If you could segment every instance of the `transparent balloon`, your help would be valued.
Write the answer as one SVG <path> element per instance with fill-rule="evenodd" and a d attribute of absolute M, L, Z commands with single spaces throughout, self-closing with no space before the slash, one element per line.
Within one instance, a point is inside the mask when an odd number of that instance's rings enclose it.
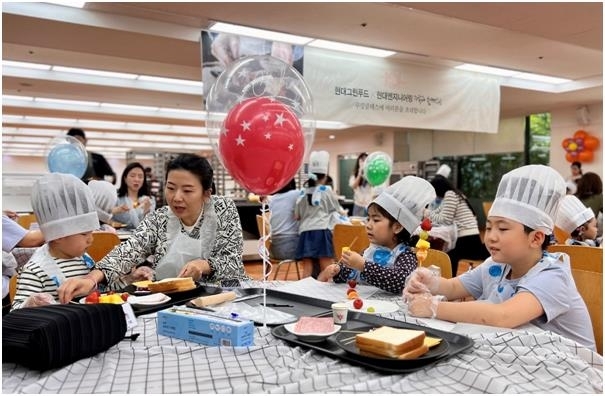
<path fill-rule="evenodd" d="M 370 185 L 374 186 L 378 186 L 388 181 L 392 171 L 392 158 L 386 153 L 380 151 L 369 154 L 364 163 L 364 174 Z"/>
<path fill-rule="evenodd" d="M 279 190 L 293 178 L 311 149 L 315 134 L 315 123 L 312 97 L 309 89 L 300 73 L 290 65 L 277 58 L 267 55 L 260 55 L 242 58 L 228 66 L 211 88 L 206 99 L 207 119 L 206 123 L 209 139 L 215 154 L 233 178 L 250 191 L 259 194 L 269 194 Z M 278 139 L 272 139 L 280 135 L 283 140 L 288 137 L 292 138 L 296 155 L 286 156 L 283 148 L 276 146 Z M 234 151 L 232 145 L 246 145 L 246 151 Z M 262 134 L 265 143 L 261 145 L 258 137 L 252 134 Z M 250 167 L 254 167 L 254 180 L 250 180 Z M 263 177 L 273 177 L 272 182 L 267 183 Z M 254 140 L 257 144 L 248 146 Z M 278 177 L 275 169 L 279 169 Z M 285 124 L 288 128 L 282 129 Z"/>
<path fill-rule="evenodd" d="M 85 174 L 88 164 L 88 155 L 83 144 L 75 138 L 71 136 L 67 135 L 53 138 L 47 147 L 46 151 L 47 167 L 50 172 L 55 173 L 60 173 L 71 174 L 79 178 Z"/>

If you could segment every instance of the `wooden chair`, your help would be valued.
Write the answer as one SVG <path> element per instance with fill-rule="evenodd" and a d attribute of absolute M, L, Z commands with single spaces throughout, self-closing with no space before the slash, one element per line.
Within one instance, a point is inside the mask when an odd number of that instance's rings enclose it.
<path fill-rule="evenodd" d="M 493 201 L 483 201 L 482 204 L 483 209 L 486 219 L 490 210 L 493 203 Z"/>
<path fill-rule="evenodd" d="M 96 262 L 102 259 L 106 255 L 116 246 L 120 244 L 120 240 L 117 234 L 110 232 L 93 232 L 93 242 L 87 251 L 88 253 L 93 259 Z"/>
<path fill-rule="evenodd" d="M 335 259 L 338 260 L 340 259 L 343 247 L 347 247 L 356 252 L 362 254 L 365 249 L 371 245 L 364 225 L 335 224 L 333 231 L 333 244 Z"/>
<path fill-rule="evenodd" d="M 301 279 L 300 271 L 298 263 L 295 259 L 289 259 L 279 260 L 273 259 L 269 256 L 269 260 L 273 268 L 273 280 L 276 280 L 281 269 L 285 265 L 287 265 L 285 275 L 285 279 L 288 279 L 288 275 L 290 271 L 291 265 L 294 264 L 296 271 L 297 279 Z M 270 235 L 270 231 L 269 216 L 267 212 L 262 215 L 256 215 L 257 226 L 258 228 L 259 234 L 262 238 L 265 235 Z M 271 249 L 271 239 L 267 238 L 265 241 L 265 245 L 266 251 L 270 253 Z M 265 221 L 263 223 L 263 216 L 265 217 Z"/>
<path fill-rule="evenodd" d="M 450 258 L 447 253 L 440 250 L 434 249 L 428 249 L 428 253 L 427 257 L 423 263 L 423 267 L 428 267 L 431 265 L 435 265 L 439 267 L 441 272 L 441 276 L 448 279 L 452 277 L 452 270 Z"/>
<path fill-rule="evenodd" d="M 579 292 L 586 304 L 591 318 L 598 353 L 602 355 L 603 351 L 603 326 L 602 322 L 603 318 L 603 249 L 593 247 L 556 244 L 548 247 L 548 252 L 563 252 L 568 254 L 570 259 L 572 274 L 574 281 Z"/>
<path fill-rule="evenodd" d="M 17 219 L 17 223 L 26 229 L 29 229 L 32 223 L 37 223 L 37 219 L 35 215 L 36 214 L 22 214 L 24 215 L 19 215 Z"/>
<path fill-rule="evenodd" d="M 555 226 L 553 232 L 555 239 L 557 242 L 557 244 L 561 244 L 564 245 L 567 239 L 568 239 L 572 236 L 569 233 L 559 228 L 560 227 Z"/>

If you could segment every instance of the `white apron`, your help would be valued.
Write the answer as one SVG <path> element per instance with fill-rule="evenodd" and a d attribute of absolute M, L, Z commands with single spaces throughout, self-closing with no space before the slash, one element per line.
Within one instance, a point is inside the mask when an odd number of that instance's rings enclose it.
<path fill-rule="evenodd" d="M 203 220 L 200 230 L 200 239 L 192 238 L 186 233 L 181 232 L 182 224 L 179 218 L 169 209 L 166 234 L 168 247 L 165 254 L 158 263 L 155 269 L 155 276 L 156 280 L 168 278 L 177 277 L 183 267 L 187 262 L 198 259 L 207 259 L 209 256 L 214 245 L 214 234 L 216 231 L 216 218 L 214 210 L 214 206 L 211 202 L 204 205 L 204 210 L 200 216 Z"/>

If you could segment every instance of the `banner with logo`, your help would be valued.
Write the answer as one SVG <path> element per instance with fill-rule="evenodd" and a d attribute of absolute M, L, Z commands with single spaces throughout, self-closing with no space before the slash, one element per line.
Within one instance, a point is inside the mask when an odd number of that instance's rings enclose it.
<path fill-rule="evenodd" d="M 383 126 L 496 133 L 498 129 L 500 104 L 500 86 L 496 79 L 458 70 L 403 63 L 387 58 L 376 58 L 342 53 L 307 47 L 304 58 L 305 80 L 313 95 L 316 120 L 338 121 L 350 124 Z"/>

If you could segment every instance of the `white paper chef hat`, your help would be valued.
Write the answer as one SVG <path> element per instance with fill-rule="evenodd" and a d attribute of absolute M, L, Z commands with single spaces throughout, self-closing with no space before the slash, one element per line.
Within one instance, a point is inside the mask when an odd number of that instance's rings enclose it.
<path fill-rule="evenodd" d="M 442 164 L 438 169 L 436 173 L 438 175 L 440 175 L 446 178 L 448 178 L 451 172 L 451 168 L 446 164 Z"/>
<path fill-rule="evenodd" d="M 50 173 L 37 180 L 32 187 L 31 204 L 41 230 L 47 242 L 63 237 L 91 231 L 99 228 L 99 221 L 91 191 L 81 180 L 71 174 L 55 173 Z"/>
<path fill-rule="evenodd" d="M 540 165 L 528 165 L 513 170 L 503 175 L 498 187 L 495 199 L 487 216 L 497 216 L 507 218 L 518 222 L 532 229 L 542 231 L 548 235 L 552 234 L 554 222 L 561 199 L 566 195 L 566 186 L 563 177 L 551 167 Z"/>
<path fill-rule="evenodd" d="M 311 151 L 309 158 L 309 173 L 320 174 L 328 174 L 328 170 L 330 157 L 328 151 Z"/>
<path fill-rule="evenodd" d="M 425 179 L 414 176 L 405 176 L 397 182 L 389 186 L 375 198 L 373 202 L 380 206 L 390 214 L 411 234 L 415 231 L 421 222 L 423 217 L 423 213 L 426 206 L 436 198 L 436 194 L 432 185 Z"/>
<path fill-rule="evenodd" d="M 571 234 L 575 229 L 584 224 L 593 218 L 596 218 L 591 208 L 586 207 L 575 195 L 566 195 L 562 200 L 560 204 L 555 222 L 556 226 Z"/>
<path fill-rule="evenodd" d="M 114 185 L 107 181 L 101 180 L 91 180 L 88 184 L 92 194 L 96 207 L 98 217 L 101 222 L 106 223 L 110 222 L 112 215 L 112 210 L 116 205 L 118 197 L 117 196 L 117 191 Z"/>

